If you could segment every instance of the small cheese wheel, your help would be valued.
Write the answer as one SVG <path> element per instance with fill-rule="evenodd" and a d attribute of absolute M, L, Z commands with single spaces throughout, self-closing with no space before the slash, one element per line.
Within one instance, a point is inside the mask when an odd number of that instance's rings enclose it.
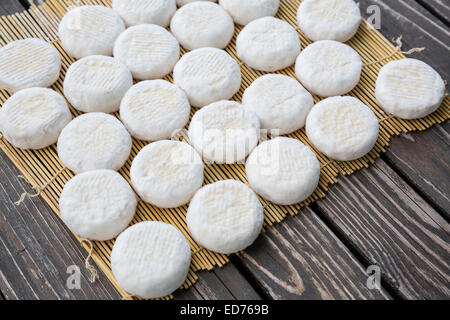
<path fill-rule="evenodd" d="M 252 21 L 263 17 L 270 16 L 275 16 L 278 10 L 280 1 L 278 0 L 244 0 L 246 1 L 238 0 L 219 0 L 219 4 L 232 16 L 234 21 L 238 24 L 242 25 L 246 25 Z"/>
<path fill-rule="evenodd" d="M 112 7 L 122 18 L 127 27 L 142 24 L 155 24 L 164 27 L 168 26 L 172 17 L 176 10 L 176 0 L 112 0 Z"/>
<path fill-rule="evenodd" d="M 314 41 L 325 40 L 333 40 L 341 42 L 345 42 L 353 37 L 356 33 L 359 27 L 361 20 L 361 14 L 358 5 L 352 0 L 303 0 L 299 7 L 297 14 L 297 22 L 302 32 L 310 39 Z"/>
<path fill-rule="evenodd" d="M 103 55 L 110 56 L 112 55 L 114 43 L 119 35 L 125 30 L 125 26 L 119 15 L 111 9 L 103 6 L 80 6 L 71 10 L 64 15 L 61 21 L 58 29 L 61 42 L 64 49 L 68 54 L 77 59 L 91 55 Z"/>
<path fill-rule="evenodd" d="M 28 39 L 13 41 L 0 49 L 0 88 L 16 92 L 22 89 L 34 87 L 49 87 L 59 78 L 61 66 L 61 59 L 57 49 L 45 41 L 33 37 Z"/>
<path fill-rule="evenodd" d="M 178 42 L 167 30 L 157 25 L 145 24 L 131 27 L 121 34 L 117 40 L 114 47 L 114 57 L 126 64 L 132 73 L 134 78 L 140 80 L 149 80 L 163 77 L 172 71 L 174 66 L 179 59 L 180 49 Z"/>
<path fill-rule="evenodd" d="M 81 59 L 72 64 L 68 69 L 63 84 L 64 90 L 64 94 L 73 107 L 84 112 L 99 112 L 110 113 L 118 111 L 122 97 L 133 84 L 133 79 L 131 73 L 125 65 L 116 59 L 110 57 L 97 55 L 95 56 L 89 56 Z"/>
<path fill-rule="evenodd" d="M 345 94 L 352 90 L 359 82 L 362 68 L 361 58 L 357 52 L 349 46 L 336 41 L 326 40 L 313 43 L 304 49 L 297 59 L 295 69 L 296 74 L 301 83 L 311 92 L 320 96 L 325 97 L 336 96 Z"/>
<path fill-rule="evenodd" d="M 192 2 L 205 1 L 213 2 L 217 2 L 217 0 L 176 0 L 178 6 L 180 7 L 184 5 Z"/>
<path fill-rule="evenodd" d="M 313 98 L 309 92 L 303 88 L 301 84 L 296 80 L 288 76 L 275 74 L 269 74 L 258 78 L 245 90 L 242 100 L 242 105 L 247 109 L 256 113 L 260 120 L 262 129 L 277 130 L 280 135 L 291 133 L 303 127 L 305 123 L 306 118 L 314 103 Z"/>
<path fill-rule="evenodd" d="M 376 84 L 376 98 L 383 108 L 388 112 L 398 117 L 406 119 L 414 119 L 424 117 L 437 110 L 442 102 L 445 95 L 445 84 L 440 75 L 429 65 L 419 60 L 413 59 L 404 59 L 390 62 L 381 69 Z"/>
<path fill-rule="evenodd" d="M 226 47 L 231 40 L 234 33 L 234 24 L 232 19 L 223 8 L 216 4 L 209 2 L 194 2 L 184 6 L 177 11 L 171 21 L 170 27 L 173 34 L 184 48 L 191 50 L 203 47 L 213 47 L 222 49 Z"/>
<path fill-rule="evenodd" d="M 255 147 L 258 143 L 260 126 L 259 120 L 256 114 L 244 108 L 237 102 L 224 100 L 209 105 L 196 112 L 191 121 L 188 132 L 189 138 L 192 144 L 206 160 L 213 162 L 230 164 L 244 159 Z"/>
<path fill-rule="evenodd" d="M 127 128 L 131 135 L 139 139 L 149 141 L 154 141 L 164 139 L 169 139 L 187 124 L 190 114 L 190 106 L 186 94 L 176 86 L 164 80 L 149 80 L 140 82 L 132 87 L 125 95 L 120 105 L 120 118 Z"/>
<path fill-rule="evenodd" d="M 318 186 L 320 175 L 320 164 L 312 150 L 301 142 L 295 139 L 283 137 L 279 137 L 274 139 L 263 142 L 251 153 L 246 163 L 246 171 L 249 183 L 254 191 L 266 199 L 274 203 L 281 205 L 291 205 L 302 202 L 310 196 Z"/>
<path fill-rule="evenodd" d="M 175 141 L 164 140 L 149 144 L 141 150 L 132 163 L 130 171 L 130 176 L 133 187 L 143 200 L 159 207 L 166 208 L 174 208 L 184 205 L 189 202 L 194 194 L 202 186 L 204 165 L 199 155 L 191 146 L 186 143 Z"/>
<path fill-rule="evenodd" d="M 286 68 L 292 65 L 299 54 L 301 50 L 300 39 L 295 29 L 286 22 L 276 18 L 270 17 L 265 17 L 253 21 L 246 25 L 239 34 L 236 41 L 236 49 L 238 57 L 250 67 L 262 71 L 271 72 Z"/>
<path fill-rule="evenodd" d="M 59 206 L 62 220 L 69 228 L 73 232 L 83 238 L 99 241 L 104 241 L 112 239 L 125 229 L 132 220 L 136 210 L 137 202 L 135 194 L 124 178 L 116 172 L 111 170 L 94 170 L 77 175 L 66 183 L 62 191 L 59 201 Z"/>
<path fill-rule="evenodd" d="M 118 236 L 114 244 L 111 254 L 111 266 L 112 272 L 120 286 L 129 293 L 140 297 L 146 299 L 163 297 L 172 293 L 177 289 L 185 282 L 189 268 L 191 257 L 189 244 L 186 239 L 179 230 L 172 225 L 154 221 L 145 221 L 131 226 Z"/>
<path fill-rule="evenodd" d="M 379 124 L 375 114 L 364 104 L 359 100 L 353 97 L 346 96 L 344 97 L 333 97 L 323 100 L 314 106 L 307 119 L 306 126 L 306 132 L 309 139 L 317 149 L 326 155 L 330 158 L 341 161 L 346 161 L 355 160 L 367 154 L 374 146 L 378 138 Z"/>
<path fill-rule="evenodd" d="M 235 180 L 225 180 L 204 186 L 196 193 L 189 206 L 186 218 L 188 228 L 196 242 L 207 249 L 224 254 L 229 254 L 238 252 L 245 249 L 253 243 L 261 232 L 264 219 L 263 208 L 255 193 L 243 183 Z"/>
<path fill-rule="evenodd" d="M 27 88 L 16 93 L 8 99 L 0 110 L 0 131 L 7 140 L 13 145 L 19 148 L 26 149 L 37 149 L 44 148 L 56 142 L 61 131 L 72 119 L 71 114 L 66 102 L 62 96 L 53 90 L 45 88 Z"/>
<path fill-rule="evenodd" d="M 88 113 L 77 117 L 68 124 L 62 131 L 59 137 L 57 145 L 58 156 L 66 167 L 78 174 L 87 171 L 101 169 L 106 169 L 117 170 L 121 168 L 130 155 L 132 143 L 131 137 L 124 126 L 118 119 L 111 115 L 103 113 Z"/>
<path fill-rule="evenodd" d="M 185 54 L 175 66 L 173 75 L 174 83 L 186 92 L 190 102 L 195 107 L 202 107 L 217 101 L 230 99 L 240 88 L 241 80 L 241 73 L 239 65 L 229 54 L 222 50 L 215 48 L 200 48 Z"/>

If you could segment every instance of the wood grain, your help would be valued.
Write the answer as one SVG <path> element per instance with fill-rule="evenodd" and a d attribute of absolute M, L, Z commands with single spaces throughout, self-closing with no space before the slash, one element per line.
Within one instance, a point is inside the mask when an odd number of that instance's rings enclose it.
<path fill-rule="evenodd" d="M 13 14 L 13 13 L 22 11 L 25 9 L 22 5 L 18 0 L 1 0 L 0 5 L 0 16 L 3 15 Z"/>
<path fill-rule="evenodd" d="M 450 4 L 448 0 L 416 0 L 418 3 L 428 10 L 432 14 L 438 18 L 445 24 L 449 27 L 450 27 Z"/>

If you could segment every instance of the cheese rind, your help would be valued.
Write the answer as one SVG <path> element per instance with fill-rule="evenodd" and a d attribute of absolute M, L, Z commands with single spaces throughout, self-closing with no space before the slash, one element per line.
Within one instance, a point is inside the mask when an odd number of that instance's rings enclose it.
<path fill-rule="evenodd" d="M 403 60 L 393 61 L 388 63 L 380 70 L 376 84 L 376 98 L 385 111 L 404 119 L 414 119 L 424 117 L 437 110 L 445 97 L 445 83 L 439 74 L 429 65 L 419 60 L 413 59 L 401 59 Z"/>
<path fill-rule="evenodd" d="M 173 208 L 181 206 L 189 202 L 194 194 L 201 186 L 203 182 L 203 175 L 204 165 L 199 155 L 191 146 L 186 143 L 176 141 L 162 140 L 148 145 L 141 150 L 133 161 L 130 171 L 130 176 L 133 187 L 143 200 L 159 207 L 166 208 Z"/>
<path fill-rule="evenodd" d="M 3 106 L 0 110 L 0 131 L 7 140 L 16 147 L 24 149 L 37 149 L 44 148 L 56 142 L 63 128 L 71 121 L 72 117 L 66 102 L 62 96 L 53 90 L 45 88 L 30 88 L 21 90 L 6 100 Z"/>
<path fill-rule="evenodd" d="M 261 231 L 264 219 L 263 208 L 254 192 L 243 183 L 235 180 L 225 180 L 204 186 L 196 193 L 189 206 L 186 218 L 188 228 L 196 242 L 209 250 L 225 254 L 235 253 L 245 249 L 255 241 Z"/>
<path fill-rule="evenodd" d="M 353 0 L 304 0 L 300 5 L 297 12 L 297 21 L 300 28 L 307 37 L 313 41 L 328 40 L 333 40 L 341 42 L 345 42 L 353 37 L 356 33 L 359 27 L 361 20 L 361 15 L 359 7 Z"/>
<path fill-rule="evenodd" d="M 17 40 L 12 42 L 0 48 L 0 87 L 13 92 L 28 88 L 39 87 L 49 87 L 59 78 L 61 66 L 61 59 L 57 49 L 45 41 L 35 38 L 27 38 L 29 39 Z"/>
<path fill-rule="evenodd" d="M 186 53 L 175 66 L 173 74 L 174 83 L 184 90 L 187 95 L 192 106 L 197 107 L 202 107 L 217 101 L 230 99 L 240 88 L 241 80 L 241 73 L 240 68 L 236 61 L 225 51 L 215 48 L 201 48 Z"/>
<path fill-rule="evenodd" d="M 115 237 L 129 225 L 135 213 L 137 204 L 136 196 L 133 191 L 124 178 L 116 172 L 111 170 L 94 170 L 77 175 L 65 184 L 59 200 L 59 206 L 61 214 L 61 218 L 71 231 L 86 239 L 101 241 L 109 240 Z"/>
<path fill-rule="evenodd" d="M 237 102 L 224 100 L 209 105 L 196 112 L 191 121 L 188 132 L 189 138 L 193 146 L 206 160 L 222 164 L 223 163 L 231 164 L 244 159 L 255 147 L 258 143 L 260 132 L 260 125 L 259 120 L 256 114 L 244 108 Z"/>
<path fill-rule="evenodd" d="M 238 0 L 219 0 L 219 4 L 232 16 L 234 21 L 238 24 L 242 25 L 246 25 L 252 21 L 263 17 L 270 16 L 275 16 L 278 10 L 279 6 L 279 0 L 244 0 L 246 1 Z"/>
<path fill-rule="evenodd" d="M 63 83 L 64 93 L 66 97 L 73 107 L 84 112 L 99 112 L 110 113 L 118 111 L 121 100 L 126 92 L 133 84 L 133 79 L 131 73 L 125 65 L 116 59 L 110 57 L 97 55 L 95 56 L 89 56 L 81 59 L 72 64 L 68 69 Z"/>
<path fill-rule="evenodd" d="M 125 26 L 119 15 L 111 9 L 103 6 L 89 6 L 85 5 L 73 9 L 69 11 L 63 16 L 58 29 L 59 35 L 63 48 L 68 54 L 77 59 L 92 55 L 101 55 L 110 56 L 112 55 L 114 43 L 119 35 L 125 30 Z"/>
<path fill-rule="evenodd" d="M 372 110 L 359 100 L 353 97 L 347 96 L 343 97 L 332 97 L 321 101 L 314 106 L 307 118 L 306 125 L 306 132 L 309 139 L 317 149 L 326 155 L 330 158 L 341 161 L 348 161 L 355 160 L 367 154 L 374 146 L 378 138 L 379 126 L 379 122 Z"/>
<path fill-rule="evenodd" d="M 130 294 L 146 299 L 163 297 L 170 294 L 176 290 L 185 282 L 190 264 L 191 256 L 189 244 L 186 239 L 180 231 L 172 225 L 161 222 L 151 221 L 144 221 L 136 224 L 130 227 L 118 236 L 114 244 L 111 254 L 111 268 L 114 276 L 121 287 Z"/>
<path fill-rule="evenodd" d="M 174 66 L 179 59 L 180 49 L 178 42 L 172 34 L 165 29 L 157 25 L 147 24 L 134 26 L 129 28 L 119 36 L 114 45 L 114 57 L 126 65 L 132 73 L 134 78 L 138 80 L 149 80 L 163 77 L 172 71 Z"/>
<path fill-rule="evenodd" d="M 112 0 L 112 9 L 118 13 L 124 21 L 127 27 L 142 24 L 156 24 L 166 28 L 176 10 L 176 0 Z"/>
<path fill-rule="evenodd" d="M 100 169 L 105 169 L 118 170 L 122 167 L 129 156 L 131 151 L 132 143 L 131 137 L 124 126 L 118 119 L 111 115 L 103 113 L 88 113 L 79 116 L 70 122 L 62 131 L 59 137 L 57 145 L 58 156 L 66 167 L 78 174 L 83 172 Z"/>
<path fill-rule="evenodd" d="M 299 54 L 301 50 L 300 39 L 295 29 L 285 21 L 272 17 L 264 17 L 253 21 L 246 25 L 239 34 L 236 40 L 236 49 L 238 57 L 250 67 L 262 71 L 271 72 L 283 69 L 292 65 Z"/>
<path fill-rule="evenodd" d="M 186 94 L 176 86 L 165 80 L 150 80 L 140 82 L 132 87 L 125 95 L 120 105 L 120 116 L 122 121 L 132 136 L 145 141 L 153 141 L 171 138 L 185 126 L 188 122 L 191 109 Z"/>
<path fill-rule="evenodd" d="M 320 176 L 320 164 L 315 155 L 310 148 L 296 139 L 281 137 L 263 142 L 251 153 L 246 162 L 246 173 L 252 189 L 264 198 L 279 205 L 292 205 L 301 202 L 309 197 L 314 191 L 317 188 Z"/>
<path fill-rule="evenodd" d="M 314 94 L 324 97 L 339 96 L 347 93 L 353 89 L 359 82 L 362 68 L 362 62 L 358 53 L 349 46 L 336 41 L 326 40 L 322 40 L 314 43 L 306 47 L 298 57 L 296 61 L 295 70 L 297 77 L 304 87 Z"/>
<path fill-rule="evenodd" d="M 177 11 L 171 21 L 170 27 L 171 31 L 183 47 L 189 50 L 192 50 L 203 47 L 213 47 L 221 49 L 225 48 L 231 40 L 234 33 L 234 24 L 232 19 L 224 9 L 218 5 L 210 2 L 197 2 L 191 3 L 184 6 Z"/>
<path fill-rule="evenodd" d="M 296 80 L 288 76 L 275 74 L 267 74 L 256 79 L 245 91 L 242 98 L 242 103 L 243 107 L 257 114 L 260 120 L 262 129 L 274 130 L 278 130 L 278 134 L 282 135 L 291 133 L 303 127 L 305 123 L 306 118 L 314 103 L 311 94 Z"/>
<path fill-rule="evenodd" d="M 193 2 L 202 1 L 217 2 L 217 0 L 176 0 L 178 6 L 180 7 L 189 3 Z"/>

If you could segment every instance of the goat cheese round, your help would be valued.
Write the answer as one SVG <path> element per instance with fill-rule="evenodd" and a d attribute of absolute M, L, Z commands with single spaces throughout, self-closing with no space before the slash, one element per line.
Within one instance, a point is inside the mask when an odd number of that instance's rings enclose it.
<path fill-rule="evenodd" d="M 87 171 L 101 169 L 119 170 L 124 165 L 130 154 L 132 145 L 132 141 L 130 136 L 126 129 L 118 119 L 111 115 L 103 113 L 87 113 L 77 117 L 68 124 L 62 131 L 59 137 L 57 145 L 58 155 L 64 165 L 77 174 Z"/>
<path fill-rule="evenodd" d="M 324 40 L 313 43 L 304 49 L 297 59 L 295 69 L 296 74 L 301 83 L 311 92 L 323 97 L 337 96 L 345 94 L 352 90 L 359 83 L 362 67 L 361 58 L 357 52 L 349 46 L 335 41 L 327 40 Z"/>
<path fill-rule="evenodd" d="M 141 150 L 133 161 L 130 171 L 130 176 L 133 187 L 141 198 L 145 201 L 162 208 L 174 208 L 184 205 L 189 202 L 194 194 L 201 186 L 203 182 L 203 175 L 204 165 L 199 155 L 191 146 L 186 143 L 175 141 L 164 140 L 149 144 Z"/>
<path fill-rule="evenodd" d="M 120 105 L 120 118 L 132 136 L 138 139 L 149 141 L 153 141 L 165 139 L 169 139 L 188 123 L 190 112 L 190 106 L 186 94 L 176 86 L 164 80 L 148 80 L 140 82 L 132 87 L 125 95 Z"/>
<path fill-rule="evenodd" d="M 118 111 L 122 97 L 133 84 L 133 79 L 131 73 L 125 65 L 116 59 L 106 56 L 95 55 L 86 57 L 79 60 L 72 64 L 68 69 L 63 84 L 64 94 L 73 107 L 84 112 L 99 112 L 110 113 Z"/>
<path fill-rule="evenodd" d="M 270 16 L 275 16 L 278 10 L 280 1 L 278 0 L 244 0 L 246 1 L 238 0 L 219 0 L 219 4 L 231 15 L 236 23 L 241 25 L 245 25 L 252 21 L 263 17 Z"/>
<path fill-rule="evenodd" d="M 144 221 L 136 224 L 128 228 L 122 233 L 118 237 L 115 242 L 111 254 L 111 266 L 112 272 L 120 286 L 129 293 L 140 297 L 146 299 L 163 297 L 170 294 L 179 288 L 185 282 L 188 272 L 191 258 L 190 247 L 186 239 L 183 235 L 176 227 L 162 222 L 150 221 Z"/>
<path fill-rule="evenodd" d="M 292 205 L 301 202 L 309 197 L 318 186 L 320 175 L 320 164 L 312 150 L 297 139 L 283 137 L 279 137 L 274 139 L 263 142 L 251 153 L 246 163 L 246 171 L 249 183 L 253 190 L 264 198 L 274 203 L 281 205 Z"/>
<path fill-rule="evenodd" d="M 191 121 L 188 132 L 189 139 L 196 150 L 198 150 L 205 160 L 222 164 L 224 163 L 229 164 L 242 160 L 253 150 L 258 143 L 259 137 L 260 123 L 256 114 L 244 108 L 237 102 L 224 100 L 209 105 L 196 112 Z"/>
<path fill-rule="evenodd" d="M 6 140 L 16 147 L 24 149 L 37 149 L 44 148 L 56 142 L 61 131 L 72 119 L 71 113 L 64 98 L 59 94 L 51 89 L 43 88 L 30 88 L 21 90 L 6 100 L 3 106 L 0 110 L 0 130 Z"/>
<path fill-rule="evenodd" d="M 378 137 L 379 127 L 379 123 L 374 113 L 364 104 L 356 98 L 348 96 L 343 97 L 332 97 L 321 101 L 313 107 L 307 118 L 306 125 L 306 132 L 309 139 L 317 149 L 330 158 L 341 161 L 346 161 L 355 160 L 367 154 L 374 146 Z"/>
<path fill-rule="evenodd" d="M 194 2 L 184 6 L 177 11 L 171 21 L 170 27 L 173 34 L 183 47 L 189 50 L 192 50 L 203 47 L 213 47 L 222 49 L 226 47 L 231 40 L 234 33 L 234 24 L 232 19 L 223 8 L 218 5 L 211 2 Z"/>
<path fill-rule="evenodd" d="M 194 239 L 202 246 L 209 250 L 225 254 L 235 253 L 245 249 L 253 243 L 261 232 L 264 220 L 263 207 L 255 194 L 251 189 L 241 182 L 234 180 L 224 180 L 207 185 L 202 188 L 196 193 L 189 206 L 186 217 L 187 225 Z"/>
<path fill-rule="evenodd" d="M 243 107 L 256 113 L 260 120 L 262 129 L 272 130 L 277 130 L 279 135 L 289 134 L 303 127 L 305 123 L 306 118 L 314 103 L 312 96 L 298 81 L 288 76 L 276 74 L 267 74 L 256 79 L 245 91 L 243 95 L 242 102 Z"/>
<path fill-rule="evenodd" d="M 313 41 L 326 40 L 333 40 L 341 42 L 345 42 L 353 37 L 356 33 L 359 27 L 361 20 L 361 14 L 358 5 L 352 0 L 304 0 L 300 5 L 297 12 L 297 21 L 300 28 L 307 37 Z"/>
<path fill-rule="evenodd" d="M 442 102 L 445 95 L 445 84 L 440 75 L 429 65 L 419 60 L 413 59 L 403 59 L 387 63 L 380 71 L 376 84 L 376 98 L 385 111 L 404 119 L 414 119 L 424 117 L 437 110 Z"/>
<path fill-rule="evenodd" d="M 264 17 L 253 21 L 246 25 L 239 34 L 236 41 L 236 49 L 238 57 L 246 64 L 250 67 L 262 71 L 271 72 L 286 68 L 292 65 L 299 54 L 301 50 L 300 39 L 295 29 L 286 22 L 276 18 L 270 17 Z"/>
<path fill-rule="evenodd" d="M 127 27 L 142 24 L 155 24 L 164 27 L 168 26 L 172 17 L 176 10 L 176 0 L 112 0 L 112 8 L 121 16 Z"/>
<path fill-rule="evenodd" d="M 236 61 L 225 51 L 215 48 L 200 48 L 185 54 L 175 66 L 173 74 L 174 83 L 184 90 L 188 97 L 191 104 L 195 107 L 201 107 L 220 100 L 225 100 L 229 99 L 239 90 L 241 82 L 241 73 L 240 68 Z"/>
<path fill-rule="evenodd" d="M 178 6 L 180 7 L 186 4 L 193 2 L 202 1 L 217 2 L 217 0 L 176 0 Z"/>
<path fill-rule="evenodd" d="M 179 59 L 180 49 L 178 42 L 169 31 L 157 25 L 145 24 L 134 26 L 129 28 L 118 37 L 114 47 L 114 57 L 126 65 L 132 73 L 134 78 L 140 80 L 147 80 L 161 78 L 170 73 Z"/>
<path fill-rule="evenodd" d="M 119 35 L 125 30 L 125 26 L 119 15 L 111 9 L 103 6 L 89 6 L 85 5 L 73 9 L 69 11 L 63 16 L 58 29 L 61 42 L 64 49 L 68 54 L 77 59 L 91 55 L 103 55 L 110 56 L 112 55 L 114 43 Z"/>
<path fill-rule="evenodd" d="M 45 41 L 34 38 L 14 41 L 0 48 L 0 88 L 16 92 L 22 89 L 36 87 L 49 87 L 59 78 L 61 66 L 61 59 L 57 49 Z"/>
<path fill-rule="evenodd" d="M 104 241 L 112 239 L 125 229 L 132 220 L 136 210 L 137 202 L 135 194 L 124 178 L 117 172 L 110 170 L 94 170 L 77 175 L 65 184 L 59 200 L 59 206 L 62 220 L 69 228 L 73 232 L 84 238 L 99 241 Z"/>

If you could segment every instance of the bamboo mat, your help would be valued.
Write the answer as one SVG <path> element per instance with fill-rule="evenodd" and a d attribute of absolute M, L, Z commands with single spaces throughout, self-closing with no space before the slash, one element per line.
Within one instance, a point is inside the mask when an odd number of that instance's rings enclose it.
<path fill-rule="evenodd" d="M 348 44 L 358 51 L 364 63 L 369 63 L 394 54 L 383 62 L 364 67 L 360 83 L 350 94 L 360 99 L 372 109 L 380 120 L 380 135 L 375 147 L 368 155 L 355 161 L 345 162 L 332 161 L 315 149 L 309 142 L 303 129 L 289 135 L 312 147 L 322 165 L 322 170 L 319 186 L 312 196 L 302 203 L 294 206 L 280 206 L 271 204 L 261 199 L 265 209 L 265 228 L 283 220 L 288 215 L 295 215 L 303 207 L 325 196 L 328 186 L 338 182 L 338 174 L 347 175 L 368 166 L 385 151 L 391 137 L 400 133 L 426 129 L 434 124 L 443 122 L 449 118 L 450 99 L 446 97 L 440 108 L 434 113 L 422 119 L 408 121 L 389 117 L 376 102 L 374 95 L 375 83 L 378 72 L 382 65 L 391 60 L 401 59 L 405 56 L 364 20 L 357 34 Z M 62 75 L 52 88 L 62 93 L 62 83 L 67 69 L 74 60 L 63 50 L 57 34 L 58 24 L 63 15 L 72 7 L 86 4 L 90 5 L 97 4 L 111 7 L 111 0 L 48 0 L 45 4 L 33 6 L 26 12 L 0 17 L 0 42 L 2 46 L 14 40 L 31 37 L 37 37 L 52 43 L 61 52 L 62 62 Z M 66 170 L 58 158 L 55 145 L 42 150 L 26 151 L 14 148 L 5 139 L 1 139 L 0 147 L 19 169 L 31 185 L 44 187 L 41 196 L 58 215 L 58 203 L 59 196 L 65 183 L 73 177 L 73 173 Z M 192 264 L 184 288 L 191 286 L 197 279 L 196 272 L 200 270 L 210 270 L 217 266 L 222 266 L 229 261 L 228 257 L 201 248 L 191 237 L 185 223 L 186 206 L 174 209 L 161 209 L 140 201 L 133 223 L 149 220 L 159 220 L 177 226 L 187 238 L 192 248 Z M 233 165 L 206 165 L 205 170 L 205 184 L 226 179 L 236 179 L 247 183 L 244 164 Z M 114 241 L 94 242 L 93 258 L 97 264 L 124 297 L 128 294 L 117 285 L 110 269 L 110 254 Z M 301 0 L 281 0 L 281 6 L 277 16 L 296 27 L 296 12 Z M 235 95 L 234 100 L 240 101 L 244 90 L 258 77 L 265 74 L 242 65 L 242 89 Z M 129 183 L 129 171 L 132 159 L 146 143 L 134 139 L 131 156 L 120 172 Z M 237 27 L 232 43 L 226 49 L 236 60 L 235 39 L 242 27 Z M 294 66 L 278 72 L 295 78 Z M 0 96 L 1 105 L 11 95 L 1 89 Z M 312 43 L 299 31 L 303 48 Z M 78 116 L 79 112 L 71 108 L 73 115 Z M 167 80 L 172 81 L 171 76 L 166 76 Z M 88 244 L 82 244 L 88 250 Z M 319 97 L 314 97 L 317 103 Z"/>

